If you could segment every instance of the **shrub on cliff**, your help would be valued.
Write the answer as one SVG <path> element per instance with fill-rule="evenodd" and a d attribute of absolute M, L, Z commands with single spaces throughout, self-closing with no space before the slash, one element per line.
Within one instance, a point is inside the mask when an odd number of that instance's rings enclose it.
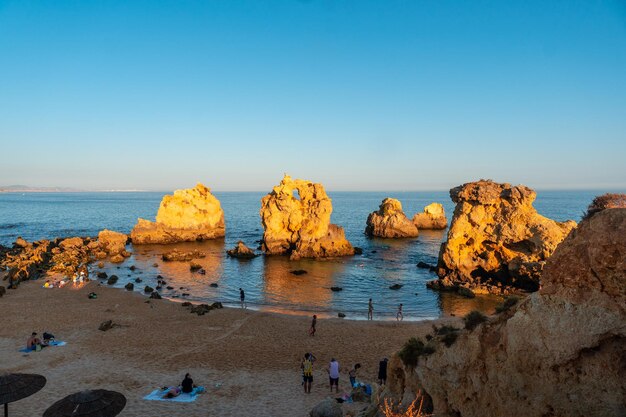
<path fill-rule="evenodd" d="M 626 208 L 626 194 L 607 193 L 603 195 L 595 197 L 591 204 L 588 206 L 587 211 L 583 216 L 583 220 L 587 219 L 591 217 L 595 214 L 606 209 L 619 208 Z"/>
<path fill-rule="evenodd" d="M 465 329 L 471 331 L 479 325 L 487 320 L 487 317 L 479 311 L 473 310 L 464 317 L 464 321 Z"/>
<path fill-rule="evenodd" d="M 413 337 L 408 340 L 398 354 L 403 363 L 407 366 L 416 367 L 419 357 L 432 354 L 436 350 L 430 345 L 425 345 L 423 341 L 419 339 Z"/>
<path fill-rule="evenodd" d="M 507 296 L 501 304 L 497 305 L 495 308 L 496 313 L 502 313 L 509 310 L 512 307 L 518 303 L 519 299 L 519 297 L 515 296 Z"/>

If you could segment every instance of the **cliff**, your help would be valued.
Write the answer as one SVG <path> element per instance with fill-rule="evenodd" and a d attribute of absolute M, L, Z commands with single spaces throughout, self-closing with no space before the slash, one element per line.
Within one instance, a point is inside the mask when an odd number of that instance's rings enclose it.
<path fill-rule="evenodd" d="M 224 237 L 225 231 L 224 214 L 219 200 L 211 194 L 210 189 L 201 184 L 197 184 L 195 188 L 190 189 L 176 190 L 173 195 L 167 195 L 163 197 L 156 218 L 156 223 L 140 218 L 131 232 L 131 239 L 134 244 L 164 244 L 188 241 L 197 241 Z"/>
<path fill-rule="evenodd" d="M 385 198 L 380 205 L 378 210 L 369 214 L 366 224 L 365 234 L 372 236 L 386 238 L 395 238 L 418 237 L 418 230 L 414 223 L 408 219 L 403 211 L 401 203 L 399 200 L 391 198 Z"/>
<path fill-rule="evenodd" d="M 536 291 L 539 287 L 539 278 L 545 262 L 560 243 L 577 224 L 572 221 L 560 223 L 539 215 L 532 204 L 536 196 L 534 191 L 524 186 L 514 186 L 481 180 L 451 189 L 450 194 L 456 205 L 446 242 L 442 244 L 439 255 L 437 272 L 440 279 L 429 284 L 433 289 L 456 289 L 466 287 L 477 293 L 502 293 L 513 287 L 521 290 Z"/>
<path fill-rule="evenodd" d="M 294 180 L 286 174 L 280 184 L 261 200 L 260 216 L 264 231 L 262 242 L 262 249 L 268 254 L 289 254 L 291 259 L 308 258 L 321 258 L 353 255 L 355 250 L 346 238 L 342 228 L 330 223 L 332 204 L 322 185 L 299 179 Z"/>

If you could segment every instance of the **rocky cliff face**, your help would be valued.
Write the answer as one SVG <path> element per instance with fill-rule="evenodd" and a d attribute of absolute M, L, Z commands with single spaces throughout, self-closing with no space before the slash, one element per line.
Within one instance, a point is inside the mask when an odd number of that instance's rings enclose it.
<path fill-rule="evenodd" d="M 131 237 L 133 244 L 163 244 L 187 241 L 205 240 L 223 237 L 225 233 L 224 215 L 219 201 L 211 194 L 210 189 L 199 183 L 195 188 L 175 191 L 173 195 L 165 195 L 161 203 L 156 218 L 156 223 L 140 218 L 131 232 Z"/>
<path fill-rule="evenodd" d="M 547 261 L 542 277 L 543 287 L 510 310 L 469 331 L 462 331 L 450 348 L 438 343 L 432 355 L 420 357 L 416 368 L 406 368 L 398 374 L 398 366 L 392 371 L 390 384 L 399 398 L 423 389 L 431 399 L 437 416 L 489 417 L 519 415 L 532 417 L 557 416 L 582 417 L 626 416 L 626 277 L 626 209 L 609 209 L 596 214 L 581 223 L 564 241 Z"/>
<path fill-rule="evenodd" d="M 413 218 L 413 222 L 418 229 L 428 229 L 439 230 L 447 228 L 447 220 L 443 206 L 439 203 L 432 203 L 425 207 L 423 212 L 415 214 Z"/>
<path fill-rule="evenodd" d="M 286 175 L 278 186 L 274 187 L 272 191 L 261 200 L 260 214 L 264 232 L 262 243 L 262 249 L 268 254 L 289 254 L 292 259 L 307 258 L 320 258 L 353 255 L 355 250 L 346 238 L 342 228 L 330 223 L 332 204 L 322 185 L 299 179 L 294 180 Z"/>
<path fill-rule="evenodd" d="M 537 194 L 530 188 L 481 180 L 451 189 L 450 194 L 456 206 L 446 242 L 441 247 L 438 263 L 439 279 L 429 285 L 436 289 L 456 289 L 460 286 L 469 288 L 478 293 L 501 293 L 512 287 L 528 291 L 536 291 L 539 287 L 539 277 L 546 261 L 560 243 L 577 224 L 572 221 L 560 223 L 539 215 L 532 205 Z"/>
<path fill-rule="evenodd" d="M 414 223 L 408 219 L 402 209 L 401 203 L 397 199 L 387 198 L 380 203 L 379 210 L 369 214 L 366 224 L 365 234 L 372 236 L 386 238 L 393 238 L 418 237 L 418 230 Z"/>

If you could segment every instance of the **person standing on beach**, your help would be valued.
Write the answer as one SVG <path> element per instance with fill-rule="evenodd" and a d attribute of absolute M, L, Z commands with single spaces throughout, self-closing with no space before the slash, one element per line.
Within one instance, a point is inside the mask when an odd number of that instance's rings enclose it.
<path fill-rule="evenodd" d="M 356 379 L 358 370 L 361 366 L 360 363 L 358 363 L 354 365 L 354 367 L 349 372 L 349 376 L 351 387 L 354 388 L 356 384 Z"/>
<path fill-rule="evenodd" d="M 388 359 L 386 358 L 382 358 L 384 359 L 379 362 L 379 366 L 378 375 L 379 385 L 384 385 L 386 384 L 387 374 L 387 367 Z"/>
<path fill-rule="evenodd" d="M 403 304 L 401 303 L 398 308 L 397 315 L 396 314 L 397 321 L 402 321 L 403 319 L 403 311 L 402 313 Z"/>
<path fill-rule="evenodd" d="M 246 308 L 245 301 L 245 293 L 243 289 L 241 288 L 239 288 L 240 296 L 241 308 Z"/>
<path fill-rule="evenodd" d="M 303 380 L 304 392 L 310 394 L 311 390 L 311 386 L 313 381 L 313 368 L 314 356 L 310 353 L 306 353 L 303 361 L 301 367 L 303 374 Z"/>
<path fill-rule="evenodd" d="M 330 391 L 332 394 L 333 384 L 335 387 L 335 392 L 338 393 L 338 386 L 340 371 L 340 366 L 338 362 L 337 362 L 335 358 L 332 358 L 328 368 L 330 387 Z"/>
<path fill-rule="evenodd" d="M 368 320 L 373 320 L 373 309 L 374 311 L 372 300 L 370 297 L 368 304 Z"/>
<path fill-rule="evenodd" d="M 312 320 L 311 325 L 309 331 L 309 336 L 314 336 L 316 332 L 316 326 L 317 316 L 315 315 L 314 314 Z"/>

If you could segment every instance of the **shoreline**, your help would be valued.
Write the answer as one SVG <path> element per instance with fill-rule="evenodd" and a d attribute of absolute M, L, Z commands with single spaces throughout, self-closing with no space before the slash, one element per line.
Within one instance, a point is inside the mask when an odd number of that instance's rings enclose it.
<path fill-rule="evenodd" d="M 213 310 L 202 316 L 192 314 L 177 302 L 149 299 L 143 295 L 101 285 L 95 280 L 79 288 L 44 289 L 38 281 L 28 281 L 0 298 L 0 307 L 8 319 L 0 330 L 0 356 L 7 359 L 2 364 L 2 371 L 44 374 L 49 382 L 38 394 L 10 405 L 12 416 L 41 415 L 45 409 L 64 396 L 83 389 L 111 389 L 123 393 L 128 400 L 126 409 L 119 415 L 128 417 L 158 415 L 182 416 L 193 415 L 307 416 L 313 406 L 328 396 L 328 379 L 324 369 L 331 357 L 336 357 L 344 369 L 340 381 L 340 393 L 349 392 L 347 371 L 355 362 L 363 365 L 358 379 L 368 383 L 376 381 L 379 359 L 393 355 L 410 337 L 425 336 L 435 323 L 460 324 L 460 318 L 444 318 L 432 321 L 411 322 L 348 320 L 337 318 L 319 318 L 316 337 L 308 337 L 309 317 L 234 308 Z M 143 396 L 160 387 L 179 383 L 186 372 L 190 372 L 196 383 L 208 389 L 193 403 L 175 404 L 142 400 Z M 69 344 L 26 354 L 18 353 L 31 331 L 49 331 Z M 317 355 L 312 394 L 306 395 L 302 392 L 299 362 L 303 354 L 310 351 Z M 105 332 L 98 330 L 99 324 L 107 319 L 121 325 Z M 87 294 L 93 291 L 99 295 L 95 300 L 88 299 Z M 354 403 L 357 408 L 366 403 Z"/>

